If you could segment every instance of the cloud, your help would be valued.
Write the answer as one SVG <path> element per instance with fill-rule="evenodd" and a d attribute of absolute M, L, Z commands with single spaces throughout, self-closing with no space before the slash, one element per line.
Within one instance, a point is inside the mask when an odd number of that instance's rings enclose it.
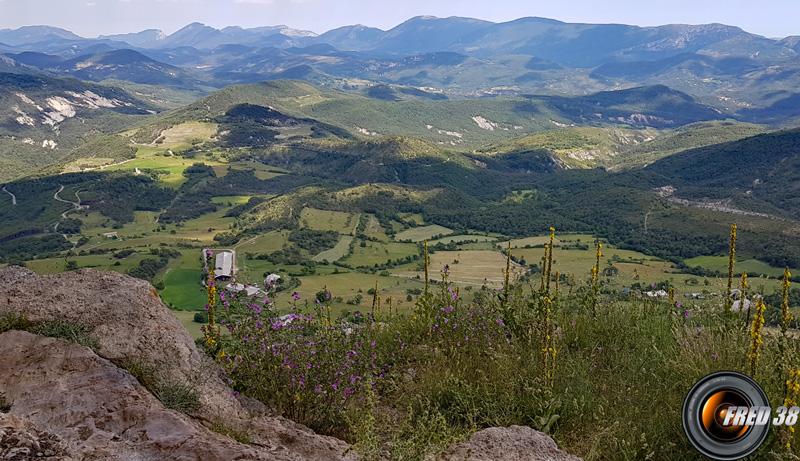
<path fill-rule="evenodd" d="M 235 0 L 236 5 L 237 4 L 242 4 L 261 5 L 272 5 L 274 2 L 274 0 Z"/>

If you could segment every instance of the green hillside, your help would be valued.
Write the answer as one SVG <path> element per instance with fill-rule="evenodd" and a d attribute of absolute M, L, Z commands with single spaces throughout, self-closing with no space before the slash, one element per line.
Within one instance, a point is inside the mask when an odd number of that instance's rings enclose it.
<path fill-rule="evenodd" d="M 690 124 L 662 134 L 650 140 L 634 145 L 627 146 L 624 150 L 623 154 L 615 158 L 612 164 L 615 169 L 643 166 L 680 151 L 742 139 L 769 131 L 766 126 L 730 121 L 720 122 L 702 122 Z"/>
<path fill-rule="evenodd" d="M 135 97 L 121 89 L 69 79 L 59 79 L 43 76 L 0 73 L 0 164 L 9 168 L 0 168 L 0 182 L 34 172 L 38 168 L 60 162 L 73 149 L 96 137 L 120 131 L 155 113 L 156 107 Z"/>
<path fill-rule="evenodd" d="M 638 130 L 619 128 L 565 127 L 530 135 L 480 149 L 479 152 L 491 155 L 528 152 L 538 150 L 546 150 L 556 155 L 560 163 L 569 168 L 591 168 L 608 165 L 618 162 L 628 149 L 655 138 L 660 134 L 657 130 L 651 129 Z"/>
<path fill-rule="evenodd" d="M 683 94 L 661 87 L 655 87 L 600 93 L 591 96 L 569 97 L 537 96 L 437 100 L 415 97 L 392 99 L 322 88 L 298 81 L 271 81 L 263 83 L 226 88 L 182 109 L 175 110 L 160 117 L 154 126 L 167 126 L 191 120 L 217 120 L 233 107 L 244 103 L 271 108 L 292 117 L 310 119 L 339 128 L 363 139 L 389 135 L 399 135 L 419 138 L 448 149 L 465 151 L 484 145 L 519 137 L 527 133 L 544 131 L 573 123 L 643 127 L 667 127 L 721 116 Z"/>
<path fill-rule="evenodd" d="M 758 135 L 740 140 L 685 151 L 665 158 L 647 167 L 646 171 L 657 175 L 659 185 L 675 187 L 675 196 L 694 199 L 731 200 L 734 205 L 754 212 L 783 215 L 798 219 L 800 215 L 800 130 L 796 129 Z"/>

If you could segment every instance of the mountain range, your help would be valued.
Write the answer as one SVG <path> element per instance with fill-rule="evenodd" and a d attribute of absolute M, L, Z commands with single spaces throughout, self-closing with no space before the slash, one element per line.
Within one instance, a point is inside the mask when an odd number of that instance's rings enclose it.
<path fill-rule="evenodd" d="M 800 38 L 771 39 L 747 32 L 737 27 L 719 24 L 642 27 L 618 24 L 579 24 L 534 17 L 498 23 L 469 18 L 419 16 L 386 30 L 360 25 L 345 26 L 319 34 L 282 25 L 252 28 L 230 27 L 219 29 L 194 22 L 169 35 L 155 28 L 133 33 L 84 38 L 66 30 L 42 25 L 0 30 L 0 47 L 5 71 L 49 73 L 99 81 L 110 80 L 163 85 L 182 90 L 204 91 L 233 84 L 294 77 L 327 86 L 350 89 L 384 85 L 426 88 L 455 98 L 509 94 L 581 95 L 607 90 L 662 84 L 686 93 L 722 111 L 736 113 L 749 120 L 768 118 L 775 124 L 800 116 L 800 111 L 792 108 L 800 82 Z"/>

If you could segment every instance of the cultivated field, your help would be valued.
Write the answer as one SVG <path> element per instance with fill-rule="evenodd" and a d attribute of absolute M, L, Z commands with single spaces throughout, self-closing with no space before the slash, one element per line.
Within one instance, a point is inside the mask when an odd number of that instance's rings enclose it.
<path fill-rule="evenodd" d="M 428 226 L 413 227 L 396 234 L 395 239 L 399 241 L 404 241 L 419 242 L 430 239 L 438 235 L 447 235 L 452 233 L 453 231 L 446 227 L 438 225 L 426 225 Z"/>
<path fill-rule="evenodd" d="M 324 231 L 328 230 L 344 234 L 351 234 L 358 222 L 358 215 L 349 213 L 336 211 L 320 210 L 312 208 L 304 208 L 301 213 L 300 218 L 301 227 Z"/>
<path fill-rule="evenodd" d="M 378 265 L 384 264 L 391 260 L 401 259 L 412 255 L 419 254 L 417 244 L 408 243 L 360 241 L 363 243 L 355 244 L 352 254 L 342 261 L 356 267 Z"/>
<path fill-rule="evenodd" d="M 321 262 L 325 261 L 332 262 L 337 261 L 348 255 L 351 242 L 353 241 L 353 237 L 348 235 L 341 235 L 336 245 L 332 248 L 321 252 L 312 258 L 314 262 Z"/>

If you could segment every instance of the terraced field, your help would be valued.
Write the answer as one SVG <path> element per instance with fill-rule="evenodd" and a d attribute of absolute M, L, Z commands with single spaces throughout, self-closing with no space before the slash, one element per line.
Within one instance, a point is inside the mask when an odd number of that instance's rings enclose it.
<path fill-rule="evenodd" d="M 328 250 L 321 252 L 312 258 L 314 262 L 321 262 L 325 261 L 332 262 L 340 260 L 349 254 L 351 241 L 352 242 L 354 237 L 347 235 L 342 235 L 334 247 Z"/>
<path fill-rule="evenodd" d="M 161 132 L 160 138 L 156 141 L 156 145 L 166 148 L 179 148 L 189 146 L 193 144 L 209 141 L 218 133 L 218 125 L 213 123 L 194 121 L 192 122 L 187 122 L 175 125 Z"/>
<path fill-rule="evenodd" d="M 419 254 L 417 245 L 410 243 L 360 241 L 365 245 L 356 244 L 352 254 L 342 261 L 354 267 L 379 265 L 384 264 L 391 260 L 396 260 Z"/>
<path fill-rule="evenodd" d="M 109 166 L 103 170 L 110 171 L 150 171 L 155 172 L 161 182 L 171 187 L 177 188 L 186 180 L 182 173 L 190 166 L 199 161 L 195 159 L 176 155 L 162 148 L 147 146 L 139 146 L 137 149 L 136 158 Z M 202 161 L 211 167 L 219 167 L 227 164 L 212 153 Z"/>
<path fill-rule="evenodd" d="M 342 234 L 351 234 L 358 222 L 358 215 L 344 212 L 323 210 L 308 208 L 304 208 L 301 213 L 300 218 L 301 227 L 325 231 L 330 230 Z"/>
<path fill-rule="evenodd" d="M 396 234 L 395 236 L 395 240 L 400 241 L 420 242 L 424 240 L 429 240 L 436 236 L 441 235 L 445 236 L 452 233 L 453 231 L 445 226 L 435 225 L 429 225 L 410 228 Z"/>
<path fill-rule="evenodd" d="M 743 260 L 737 260 L 736 265 L 736 271 L 744 271 L 750 274 L 764 274 L 769 276 L 778 277 L 782 275 L 784 269 L 773 267 L 762 261 L 755 259 L 747 259 Z M 728 256 L 701 256 L 699 257 L 691 258 L 684 261 L 688 266 L 693 267 L 699 266 L 711 270 L 717 271 L 721 273 L 726 273 L 728 269 Z M 798 271 L 792 270 L 793 273 Z"/>
<path fill-rule="evenodd" d="M 504 272 L 506 260 L 500 251 L 489 250 L 467 250 L 463 251 L 438 251 L 430 255 L 430 277 L 434 280 L 442 280 L 442 270 L 448 265 L 449 274 L 448 279 L 459 284 L 479 287 L 483 285 L 496 288 L 502 286 L 504 278 Z M 400 269 L 392 272 L 403 277 L 422 277 L 424 272 L 417 270 Z M 512 263 L 512 277 L 519 277 L 524 271 L 520 265 Z"/>

